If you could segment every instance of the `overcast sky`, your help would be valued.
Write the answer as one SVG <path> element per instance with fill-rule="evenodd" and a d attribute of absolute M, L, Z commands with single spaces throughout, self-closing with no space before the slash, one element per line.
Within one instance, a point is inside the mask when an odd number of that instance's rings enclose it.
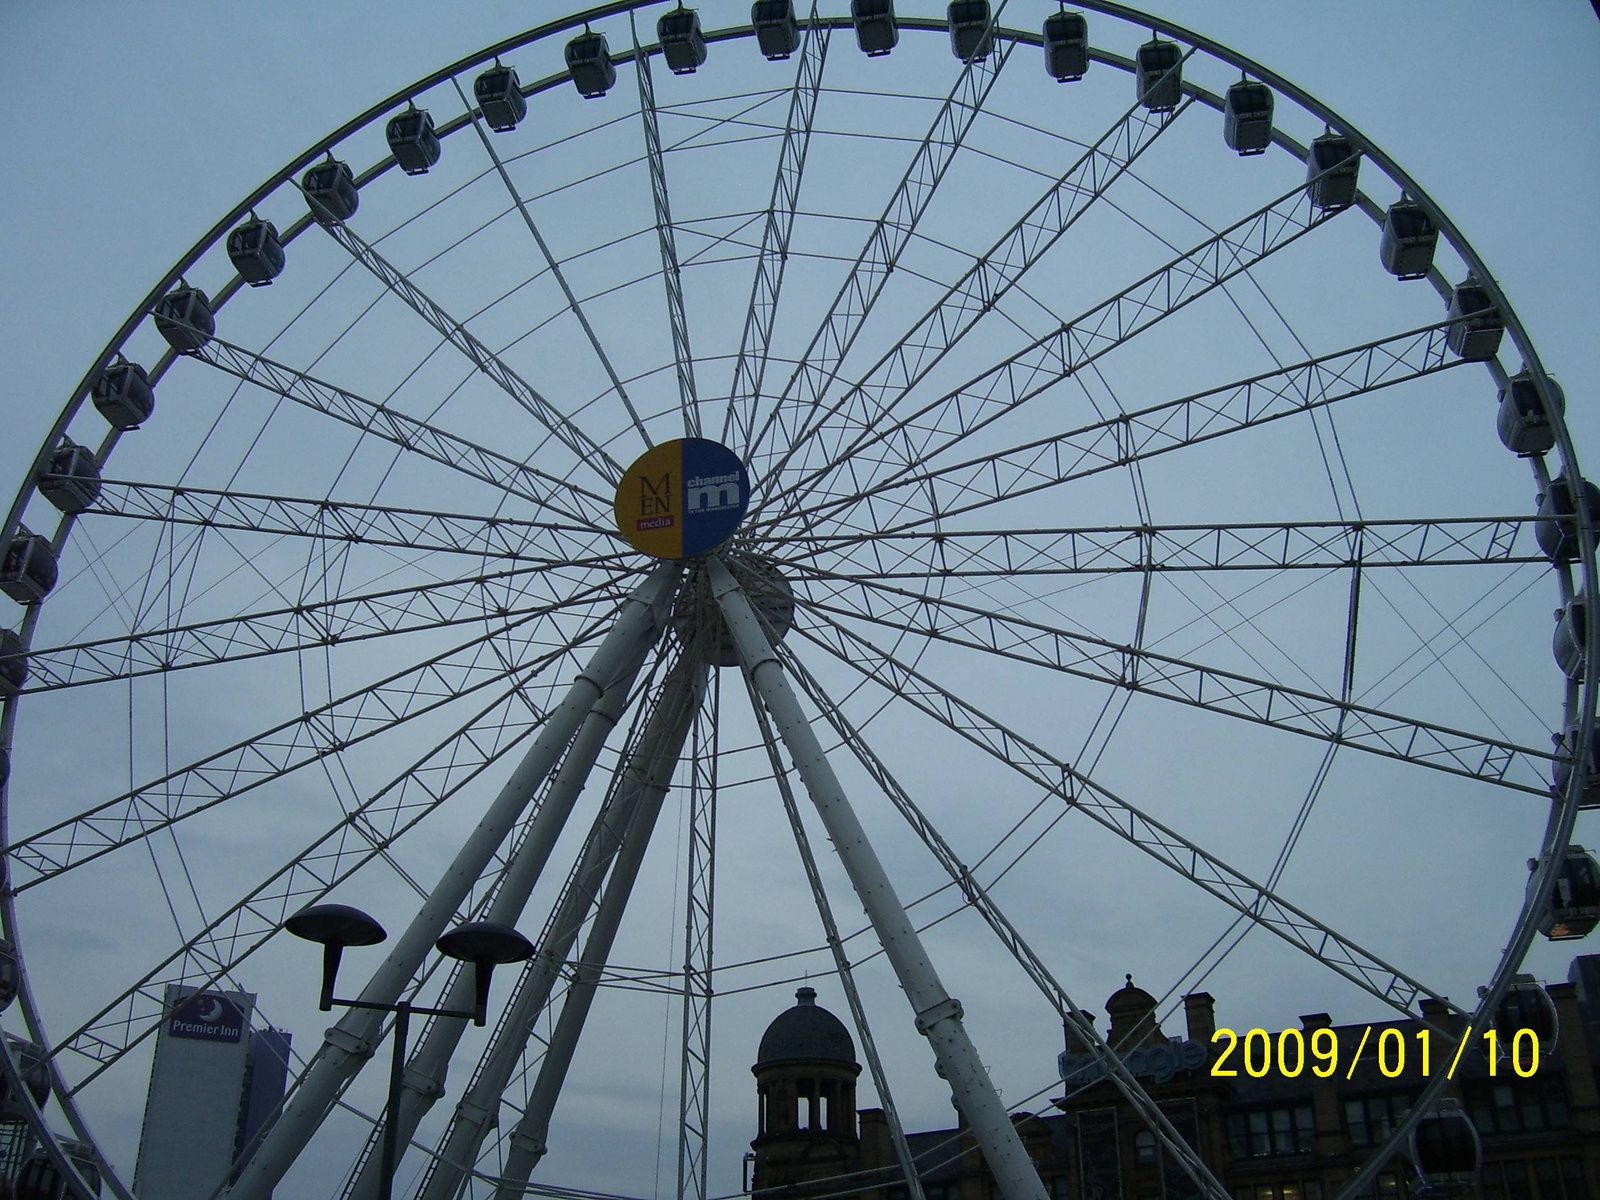
<path fill-rule="evenodd" d="M 0 99 L 12 117 L 0 185 L 0 295 L 3 299 L 0 474 L 18 483 L 62 404 L 129 310 L 214 221 L 311 142 L 408 82 L 519 30 L 556 5 L 483 2 L 442 20 L 439 5 L 284 4 L 250 11 L 210 3 L 0 5 Z M 1490 266 L 1538 347 L 1547 371 L 1566 382 L 1570 425 L 1580 456 L 1600 452 L 1591 394 L 1600 364 L 1592 327 L 1600 257 L 1595 218 L 1600 172 L 1594 113 L 1600 110 L 1600 22 L 1584 0 L 1414 0 L 1353 0 L 1336 6 L 1245 0 L 1164 0 L 1149 9 L 1256 59 L 1315 95 L 1379 145 L 1429 192 Z M 663 1095 L 669 1134 L 675 1085 L 656 1060 L 622 1061 L 633 1049 L 591 1052 L 594 1083 L 573 1089 L 570 1142 L 605 1137 L 609 1111 L 635 1139 L 654 1132 Z M 718 1032 L 727 1039 L 718 1092 L 712 1192 L 736 1189 L 738 1157 L 753 1131 L 753 1089 L 745 1069 L 762 1022 L 788 1003 L 788 987 L 758 993 Z M 552 1163 L 552 1180 L 643 1194 L 671 1187 L 671 1139 L 652 1168 L 653 1142 L 620 1164 L 588 1147 Z M 1043 1071 L 1014 1069 L 1002 1084 L 1013 1102 L 1045 1083 L 1054 1044 L 982 1048 L 997 1074 L 1031 1057 Z M 308 1052 L 322 1026 L 305 996 L 269 995 L 265 972 L 244 980 Z M 1078 1000 L 1097 1009 L 1137 953 L 1100 947 L 1073 986 Z M 1265 985 L 1255 997 L 1225 996 L 1237 1018 L 1289 1022 L 1317 996 L 1278 997 Z M 323 1142 L 300 1187 L 328 1189 L 344 1147 Z M 1487 922 L 1464 933 L 1462 951 L 1481 964 L 1505 929 Z M 1545 979 L 1564 978 L 1568 947 L 1537 946 L 1532 964 Z M 925 1096 L 906 1102 L 914 1127 L 949 1120 L 942 1100 Z M 951 935 L 955 980 L 989 960 Z M 1010 0 L 1007 22 L 1032 25 L 1050 5 Z M 106 1119 L 131 1176 L 127 1111 Z M 743 21 L 743 3 L 705 6 L 712 27 Z M 844 1013 L 836 983 L 825 981 L 823 1002 Z M 840 898 L 841 923 L 855 928 L 857 906 Z M 893 1006 L 893 982 L 881 977 L 870 986 Z M 1592 820 L 1579 825 L 1577 840 L 1600 841 Z M 662 1036 L 660 1009 L 651 1017 L 655 1048 Z M 103 905 L 118 898 L 111 892 L 80 899 Z M 20 780 L 31 747 L 16 749 Z M 38 823 L 15 816 L 12 835 Z M 50 936 L 70 939 L 76 930 L 54 926 Z M 786 904 L 805 900 L 798 890 L 781 893 Z M 668 864 L 660 883 L 678 883 Z M 617 93 L 631 102 L 632 80 Z"/>

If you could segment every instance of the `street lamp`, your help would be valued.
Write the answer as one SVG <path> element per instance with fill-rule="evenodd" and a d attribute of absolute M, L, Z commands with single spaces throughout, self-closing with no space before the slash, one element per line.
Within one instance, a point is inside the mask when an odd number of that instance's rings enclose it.
<path fill-rule="evenodd" d="M 323 970 L 319 1009 L 329 1011 L 335 1006 L 391 1012 L 395 1014 L 393 1052 L 379 1187 L 379 1200 L 390 1200 L 398 1155 L 399 1113 L 409 1020 L 412 1013 L 472 1019 L 478 1027 L 486 1024 L 488 995 L 494 966 L 528 959 L 535 950 L 529 940 L 510 927 L 490 922 L 467 922 L 448 931 L 436 941 L 436 947 L 443 955 L 473 963 L 475 974 L 475 1008 L 466 1011 L 416 1006 L 404 1000 L 392 1004 L 334 997 L 335 976 L 345 947 L 379 944 L 388 936 L 380 923 L 363 911 L 347 905 L 329 903 L 308 906 L 287 919 L 283 927 L 293 935 L 323 945 Z"/>

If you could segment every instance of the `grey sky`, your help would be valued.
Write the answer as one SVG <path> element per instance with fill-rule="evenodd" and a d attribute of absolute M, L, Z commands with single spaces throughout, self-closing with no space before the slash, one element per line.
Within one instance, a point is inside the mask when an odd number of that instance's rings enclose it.
<path fill-rule="evenodd" d="M 0 473 L 17 482 L 68 393 L 134 304 L 211 223 L 309 143 L 407 82 L 520 29 L 553 6 L 485 2 L 441 20 L 441 7 L 427 3 L 283 5 L 250 12 L 214 4 L 77 4 L 0 8 L 0 95 L 12 121 L 0 191 L 0 291 L 8 318 L 0 327 L 6 382 L 0 393 Z M 1595 218 L 1600 172 L 1593 113 L 1600 111 L 1600 20 L 1583 0 L 1356 2 L 1341 4 L 1169 1 L 1149 7 L 1266 64 L 1319 98 L 1385 149 L 1449 213 L 1505 289 L 1551 372 L 1567 384 L 1568 420 L 1581 456 L 1599 445 L 1590 394 L 1600 371 L 1590 292 L 1600 274 Z M 663 1013 L 648 1010 L 649 1035 L 585 1048 L 564 1103 L 565 1152 L 550 1159 L 550 1180 L 644 1194 L 670 1188 L 676 1065 L 662 1073 Z M 735 1190 L 739 1151 L 753 1133 L 753 1088 L 744 1070 L 762 1021 L 788 1003 L 791 988 L 776 987 L 735 999 L 720 1031 L 712 1192 Z M 923 1072 L 902 1102 L 914 1127 L 949 1120 L 881 962 L 864 984 L 876 999 L 887 1054 Z M 1011 1103 L 1048 1082 L 1054 1046 L 1038 1013 L 1011 1038 L 974 1031 Z M 1004 900 L 1043 925 L 1109 922 L 1122 899 L 1114 881 L 1096 890 L 1071 878 L 1061 893 L 1021 888 Z M 1097 942 L 1066 986 L 1093 1009 L 1151 947 L 1117 943 Z M 1322 1002 L 1303 978 L 1280 996 L 1265 982 L 1253 996 L 1237 980 L 1219 1017 L 1282 1023 Z M 241 975 L 308 1052 L 322 1026 L 308 993 L 272 994 L 266 968 Z M 971 918 L 939 942 L 953 992 L 993 968 Z M 1282 830 L 1213 832 L 1201 813 L 1180 811 L 1183 829 L 1226 851 L 1232 837 L 1252 870 L 1269 860 Z M 725 864 L 731 887 L 764 883 L 757 817 L 729 817 L 730 837 L 748 855 Z M 315 1145 L 302 1177 L 307 1196 L 332 1186 L 350 1124 Z M 1384 795 L 1346 816 L 1325 845 L 1359 852 L 1361 831 L 1384 830 Z M 1399 932 L 1389 950 L 1406 965 L 1448 967 L 1434 934 Z M 1463 959 L 1486 963 L 1512 915 L 1463 929 Z M 801 890 L 775 887 L 774 927 L 810 929 Z M 91 764 L 90 739 L 64 736 L 58 748 L 86 772 L 127 770 L 126 759 Z M 1331 860 L 1309 869 L 1301 884 L 1314 896 L 1338 897 L 1341 867 Z M 1178 717 L 1163 735 L 1205 761 L 1205 733 Z M 1546 979 L 1565 974 L 1566 948 L 1538 946 L 1530 963 Z M 1429 452 L 1415 427 L 1394 458 L 1399 475 Z M 958 832 L 983 842 L 983 820 L 956 804 L 947 817 Z M 1383 897 L 1332 910 L 1383 927 Z M 1378 834 L 1374 854 L 1408 871 L 1398 834 Z M 1005 20 L 1030 26 L 1050 5 L 1011 0 Z M 703 6 L 711 27 L 743 21 L 744 3 Z M 119 1153 L 129 1149 L 128 1106 L 107 1120 Z M 612 1130 L 626 1129 L 630 1153 L 614 1156 L 593 1143 Z M 652 1163 L 659 1094 L 667 1097 L 662 1165 Z M 443 859 L 422 848 L 408 864 L 425 882 Z M 912 749 L 924 732 L 886 722 L 892 745 Z M 855 928 L 857 908 L 833 873 L 842 924 Z M 117 903 L 117 878 L 109 874 L 85 906 Z M 1219 780 L 1251 777 L 1249 762 L 1214 762 Z M 654 881 L 665 890 L 682 883 L 658 850 Z M 1210 912 L 1181 944 L 1201 945 L 1218 919 Z M 715 46 L 705 72 L 752 47 Z M 968 1007 L 1004 1021 L 1010 1009 L 1004 998 Z M 916 896 L 929 875 L 908 864 L 905 891 Z M 1257 964 L 1264 982 L 1285 964 L 1268 952 Z M 836 983 L 825 981 L 821 1001 L 843 1013 Z M 632 79 L 625 72 L 613 100 L 633 103 Z M 1553 714 L 1556 694 L 1545 659 L 1543 699 Z M 971 679 L 975 700 L 998 690 L 992 679 Z M 1145 780 L 1135 760 L 1112 766 L 1133 782 Z M 1600 841 L 1593 819 L 1579 825 L 1576 841 Z M 18 745 L 19 780 L 36 748 Z M 1535 610 L 1552 607 L 1553 587 L 1543 587 Z M 249 863 L 249 839 L 241 837 L 234 852 Z M 13 835 L 36 824 L 18 815 Z M 961 779 L 981 778 L 968 761 Z"/>

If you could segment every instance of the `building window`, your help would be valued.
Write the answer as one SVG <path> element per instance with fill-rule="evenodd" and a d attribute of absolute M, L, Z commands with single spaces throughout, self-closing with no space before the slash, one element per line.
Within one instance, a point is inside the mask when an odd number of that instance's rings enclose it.
<path fill-rule="evenodd" d="M 1481 1185 L 1486 1200 L 1533 1200 L 1536 1194 L 1538 1200 L 1591 1200 L 1581 1158 L 1574 1156 L 1564 1157 L 1536 1159 L 1530 1162 L 1513 1160 L 1485 1164 L 1481 1176 Z"/>
<path fill-rule="evenodd" d="M 1470 1082 L 1464 1090 L 1469 1113 L 1480 1134 L 1494 1134 L 1532 1132 L 1569 1127 L 1569 1118 L 1564 1079 L 1557 1074 L 1544 1074 L 1515 1084 L 1487 1081 Z"/>
<path fill-rule="evenodd" d="M 1134 1138 L 1135 1160 L 1138 1165 L 1153 1165 L 1157 1161 L 1156 1152 L 1156 1137 L 1149 1129 L 1137 1131 Z"/>
<path fill-rule="evenodd" d="M 1230 1147 L 1234 1158 L 1254 1158 L 1313 1153 L 1315 1143 L 1314 1116 L 1310 1105 L 1230 1113 L 1227 1119 Z"/>
<path fill-rule="evenodd" d="M 1346 1128 L 1352 1144 L 1356 1146 L 1373 1145 L 1387 1138 L 1393 1130 L 1395 1122 L 1411 1107 L 1411 1097 L 1406 1094 L 1387 1094 L 1347 1100 L 1344 1105 Z"/>
<path fill-rule="evenodd" d="M 1363 1200 L 1398 1200 L 1407 1194 L 1401 1177 L 1395 1174 L 1384 1172 L 1374 1177 L 1366 1186 L 1361 1195 Z"/>

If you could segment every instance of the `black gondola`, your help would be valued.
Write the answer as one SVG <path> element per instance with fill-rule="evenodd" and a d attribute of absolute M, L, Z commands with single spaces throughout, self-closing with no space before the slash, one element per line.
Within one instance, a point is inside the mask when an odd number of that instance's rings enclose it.
<path fill-rule="evenodd" d="M 1146 109 L 1156 112 L 1170 111 L 1176 108 L 1182 97 L 1181 75 L 1182 51 L 1176 43 L 1155 37 L 1141 45 L 1136 54 L 1136 77 L 1139 99 Z"/>
<path fill-rule="evenodd" d="M 680 6 L 663 14 L 657 22 L 658 39 L 667 65 L 673 74 L 691 74 L 706 61 L 707 49 L 697 11 Z"/>
<path fill-rule="evenodd" d="M 1514 1054 L 1516 1035 L 1523 1030 L 1529 1030 L 1538 1041 L 1540 1058 L 1547 1059 L 1556 1046 L 1559 1030 L 1559 1017 L 1554 1001 L 1532 975 L 1518 974 L 1503 994 L 1493 1016 L 1497 1047 L 1503 1058 Z M 1480 997 L 1487 990 L 1480 988 Z"/>
<path fill-rule="evenodd" d="M 28 1093 L 36 1104 L 41 1107 L 48 1101 L 50 1094 L 50 1080 L 45 1054 L 38 1045 L 12 1034 L 6 1034 L 7 1045 Z M 26 1115 L 26 1101 L 12 1092 L 9 1076 L 0 1071 L 0 1119 L 22 1117 Z"/>
<path fill-rule="evenodd" d="M 1564 474 L 1554 480 L 1540 497 L 1536 530 L 1537 541 L 1544 553 L 1555 563 L 1570 563 L 1579 556 L 1577 512 L 1569 482 Z M 1600 489 L 1589 480 L 1579 480 L 1578 489 L 1592 526 L 1600 525 Z"/>
<path fill-rule="evenodd" d="M 14 695 L 21 691 L 27 680 L 28 668 L 22 639 L 16 631 L 8 628 L 0 628 L 0 695 Z"/>
<path fill-rule="evenodd" d="M 1549 903 L 1539 919 L 1539 931 L 1549 940 L 1571 940 L 1585 937 L 1600 921 L 1600 868 L 1582 846 L 1569 844 L 1549 898 Z M 1530 874 L 1537 868 L 1538 859 L 1529 859 Z"/>
<path fill-rule="evenodd" d="M 1046 73 L 1059 82 L 1074 81 L 1082 78 L 1088 69 L 1089 62 L 1087 21 L 1082 13 L 1059 11 L 1046 17 L 1043 29 L 1043 40 Z"/>
<path fill-rule="evenodd" d="M 898 29 L 892 0 L 851 0 L 851 16 L 859 48 L 868 56 L 874 57 L 889 54 L 898 42 Z"/>
<path fill-rule="evenodd" d="M 1509 449 L 1522 456 L 1542 454 L 1555 445 L 1555 431 L 1553 423 L 1530 372 L 1525 369 L 1508 380 L 1508 386 L 1500 392 L 1497 420 L 1497 431 L 1503 444 Z M 1555 380 L 1546 376 L 1551 405 L 1557 414 L 1564 413 L 1564 393 Z"/>
<path fill-rule="evenodd" d="M 759 49 L 766 58 L 774 61 L 786 59 L 799 48 L 800 32 L 792 0 L 754 0 L 751 11 L 751 21 L 755 31 Z"/>
<path fill-rule="evenodd" d="M 181 284 L 158 302 L 154 315 L 157 330 L 173 349 L 181 353 L 192 353 L 204 347 L 215 333 L 215 321 L 208 297 L 198 288 Z"/>
<path fill-rule="evenodd" d="M 92 400 L 99 411 L 112 426 L 120 430 L 135 429 L 152 415 L 155 401 L 153 388 L 145 371 L 140 365 L 120 360 L 106 368 L 94 387 Z"/>
<path fill-rule="evenodd" d="M 36 603 L 45 598 L 54 587 L 58 577 L 58 565 L 48 537 L 30 532 L 26 527 L 19 526 L 0 565 L 0 589 L 13 599 L 24 604 Z"/>
<path fill-rule="evenodd" d="M 495 132 L 505 132 L 514 130 L 527 113 L 526 99 L 521 92 L 519 79 L 514 68 L 497 63 L 477 77 L 474 84 L 474 96 L 484 119 Z"/>
<path fill-rule="evenodd" d="M 13 944 L 8 940 L 0 937 L 0 1012 L 5 1011 L 15 999 L 20 986 L 20 964 Z"/>
<path fill-rule="evenodd" d="M 956 58 L 963 62 L 985 60 L 992 49 L 991 14 L 988 0 L 952 0 L 947 9 L 947 21 L 952 51 Z"/>
<path fill-rule="evenodd" d="M 1431 267 L 1439 232 L 1431 217 L 1414 201 L 1403 197 L 1387 210 L 1380 243 L 1380 260 L 1387 271 L 1402 280 L 1423 278 Z"/>
<path fill-rule="evenodd" d="M 15 1200 L 70 1200 L 78 1194 L 67 1182 L 53 1161 L 40 1150 L 24 1164 L 16 1176 L 14 1196 Z M 80 1154 L 70 1155 L 79 1174 L 95 1196 L 101 1195 L 100 1173 L 91 1153 L 85 1150 Z"/>
<path fill-rule="evenodd" d="M 1267 85 L 1258 81 L 1242 80 L 1230 86 L 1226 95 L 1224 111 L 1224 130 L 1226 144 L 1243 157 L 1264 153 L 1271 140 L 1275 96 Z"/>
<path fill-rule="evenodd" d="M 1492 358 L 1498 349 L 1504 326 L 1503 320 L 1487 290 L 1470 276 L 1453 290 L 1447 314 L 1452 322 L 1447 331 L 1447 342 L 1452 352 L 1469 361 L 1482 361 Z"/>
<path fill-rule="evenodd" d="M 1420 1183 L 1418 1191 L 1421 1196 L 1461 1195 L 1472 1190 L 1476 1184 L 1481 1164 L 1481 1145 L 1475 1128 L 1456 1100 L 1447 1098 L 1420 1119 L 1412 1131 L 1410 1141 L 1411 1158 Z"/>
<path fill-rule="evenodd" d="M 1307 158 L 1307 193 L 1313 204 L 1325 211 L 1339 210 L 1350 206 L 1356 200 L 1359 160 L 1350 139 L 1330 132 L 1315 138 L 1309 148 Z"/>
<path fill-rule="evenodd" d="M 565 61 L 574 84 L 585 98 L 598 98 L 604 96 L 615 83 L 616 72 L 609 53 L 608 45 L 603 33 L 587 30 L 567 42 L 565 49 Z"/>
<path fill-rule="evenodd" d="M 253 217 L 231 231 L 227 241 L 227 251 L 231 261 L 242 278 L 252 287 L 267 286 L 284 270 L 286 256 L 278 234 L 273 222 Z"/>
<path fill-rule="evenodd" d="M 440 159 L 440 143 L 429 111 L 413 107 L 391 118 L 386 127 L 386 141 L 397 163 L 407 175 L 425 174 Z"/>
<path fill-rule="evenodd" d="M 302 186 L 313 216 L 321 223 L 328 224 L 347 220 L 356 213 L 359 203 L 359 195 L 352 172 L 346 163 L 330 158 L 311 167 L 303 177 Z"/>
<path fill-rule="evenodd" d="M 78 513 L 91 506 L 100 495 L 100 472 L 94 453 L 91 449 L 64 439 L 51 456 L 45 477 L 39 481 L 38 491 L 59 510 L 65 513 Z"/>
<path fill-rule="evenodd" d="M 1585 673 L 1585 645 L 1587 633 L 1586 606 L 1582 596 L 1571 599 L 1560 611 L 1552 641 L 1552 653 L 1559 667 L 1568 678 L 1581 681 Z"/>
<path fill-rule="evenodd" d="M 1556 742 L 1557 748 L 1551 774 L 1552 786 L 1557 794 L 1563 794 L 1569 785 L 1578 756 L 1579 728 L 1574 724 Z M 1584 807 L 1600 806 L 1600 752 L 1600 727 L 1591 734 L 1586 766 L 1586 781 L 1579 803 Z"/>

